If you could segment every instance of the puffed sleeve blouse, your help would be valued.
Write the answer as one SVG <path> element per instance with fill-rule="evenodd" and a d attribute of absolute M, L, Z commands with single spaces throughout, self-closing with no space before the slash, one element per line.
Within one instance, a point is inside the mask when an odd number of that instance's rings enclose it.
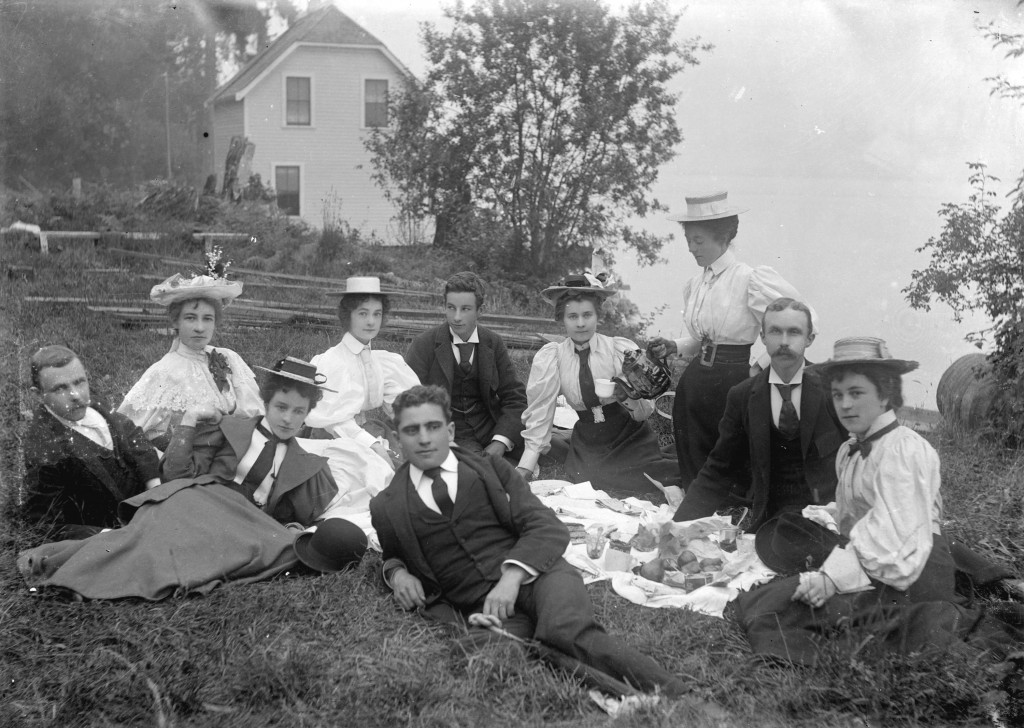
<path fill-rule="evenodd" d="M 546 344 L 534 357 L 527 386 L 528 405 L 523 415 L 525 451 L 518 466 L 533 471 L 541 454 L 549 450 L 557 399 L 560 394 L 564 395 L 569 406 L 578 411 L 585 409 L 579 383 L 579 360 L 573 340 L 567 337 L 563 342 Z M 609 379 L 621 375 L 624 353 L 640 348 L 633 342 L 623 337 L 609 337 L 595 332 L 589 343 L 591 349 L 590 364 L 593 377 Z M 651 400 L 627 400 L 623 403 L 636 421 L 646 420 L 655 409 Z"/>
<path fill-rule="evenodd" d="M 836 500 L 836 520 L 841 533 L 851 540 L 844 548 L 835 548 L 821 569 L 832 578 L 840 593 L 860 590 L 869 587 L 868 576 L 903 592 L 919 578 L 931 553 L 934 534 L 941 534 L 942 502 L 940 491 L 940 461 L 937 453 L 927 441 L 909 428 L 900 426 L 874 441 L 867 459 L 859 453 L 850 454 L 852 439 L 841 446 L 836 461 L 838 480 Z M 876 420 L 866 434 L 868 436 L 896 420 L 894 411 L 886 411 Z"/>
<path fill-rule="evenodd" d="M 361 426 L 364 421 L 362 412 L 383 406 L 390 416 L 390 407 L 399 393 L 419 384 L 418 377 L 399 354 L 370 348 L 347 332 L 336 346 L 312 358 L 311 362 L 326 379 L 326 386 L 339 391 L 335 393 L 324 391 L 323 398 L 310 413 L 306 420 L 308 426 L 325 429 L 335 437 L 349 437 L 367 446 L 372 446 L 377 440 Z M 363 349 L 368 349 L 370 366 L 374 369 L 368 375 L 362 354 Z"/>
<path fill-rule="evenodd" d="M 739 261 L 730 248 L 720 258 L 684 284 L 683 295 L 684 301 L 683 318 L 686 334 L 675 342 L 680 355 L 694 355 L 704 339 L 721 344 L 747 345 L 757 341 L 765 308 L 777 298 L 787 297 L 802 300 L 800 293 L 770 266 L 752 267 Z M 811 307 L 813 328 L 817 331 L 817 315 Z"/>
<path fill-rule="evenodd" d="M 127 394 L 118 411 L 133 420 L 150 440 L 166 435 L 174 425 L 178 424 L 186 410 L 199 405 L 212 404 L 223 414 L 233 414 L 246 417 L 264 413 L 264 407 L 254 373 L 236 352 L 226 348 L 207 346 L 201 353 L 183 345 L 177 337 L 167 354 L 149 368 Z M 210 356 L 214 353 L 222 355 L 228 366 L 226 391 L 220 391 L 210 367 Z"/>

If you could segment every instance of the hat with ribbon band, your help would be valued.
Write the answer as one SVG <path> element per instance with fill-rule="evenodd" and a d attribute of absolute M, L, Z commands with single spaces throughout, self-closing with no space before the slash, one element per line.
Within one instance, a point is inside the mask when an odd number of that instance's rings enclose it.
<path fill-rule="evenodd" d="M 270 368 L 255 366 L 254 368 L 267 372 L 271 374 L 315 386 L 326 391 L 335 392 L 337 391 L 324 386 L 327 377 L 318 373 L 315 366 L 303 360 L 288 356 L 278 361 Z"/>
<path fill-rule="evenodd" d="M 741 208 L 730 205 L 727 198 L 727 192 L 722 191 L 704 195 L 686 197 L 686 213 L 670 216 L 668 220 L 680 222 L 698 222 L 724 218 L 734 216 L 747 211 L 747 208 Z"/>
<path fill-rule="evenodd" d="M 167 306 L 180 301 L 196 299 L 218 299 L 225 306 L 242 294 L 243 286 L 241 282 L 208 275 L 199 275 L 192 277 L 186 277 L 176 273 L 164 281 L 156 285 L 151 289 L 150 298 L 156 303 Z"/>
<path fill-rule="evenodd" d="M 878 365 L 892 368 L 900 374 L 905 374 L 918 368 L 918 362 L 910 360 L 895 359 L 889 352 L 883 339 L 872 337 L 849 337 L 836 340 L 834 346 L 833 357 L 827 361 L 814 365 L 814 368 L 826 373 L 833 368 L 849 365 Z"/>
<path fill-rule="evenodd" d="M 605 288 L 602 283 L 596 276 L 590 274 L 574 275 L 566 275 L 562 281 L 543 290 L 541 294 L 545 299 L 554 304 L 564 295 L 571 292 L 586 292 L 595 294 L 602 299 L 606 299 L 616 295 L 618 291 Z"/>

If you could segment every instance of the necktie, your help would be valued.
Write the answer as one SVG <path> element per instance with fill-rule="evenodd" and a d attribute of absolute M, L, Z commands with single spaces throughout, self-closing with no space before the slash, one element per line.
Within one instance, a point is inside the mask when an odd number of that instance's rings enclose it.
<path fill-rule="evenodd" d="M 366 388 L 366 393 L 363 410 L 368 410 L 379 406 L 383 401 L 376 401 L 382 390 L 378 375 L 372 359 L 370 346 L 366 345 L 360 352 L 359 357 L 362 364 Z"/>
<path fill-rule="evenodd" d="M 872 442 L 898 427 L 899 423 L 895 421 L 882 428 L 863 440 L 859 440 L 852 442 L 849 448 L 849 452 L 851 457 L 859 452 L 865 460 L 868 456 L 872 447 Z"/>
<path fill-rule="evenodd" d="M 789 439 L 796 437 L 799 432 L 799 418 L 792 400 L 792 388 L 797 385 L 775 384 L 782 398 L 782 405 L 779 418 L 779 429 L 783 436 Z"/>
<path fill-rule="evenodd" d="M 450 519 L 453 511 L 454 505 L 448 493 L 448 487 L 441 475 L 441 467 L 433 467 L 424 471 L 426 475 L 432 478 L 431 491 L 434 499 L 444 517 Z"/>
<path fill-rule="evenodd" d="M 459 364 L 460 368 L 464 374 L 470 374 L 472 367 L 472 363 L 471 359 L 476 345 L 472 343 L 458 343 L 457 346 L 460 353 L 460 360 Z"/>
<path fill-rule="evenodd" d="M 579 358 L 579 380 L 582 399 L 584 404 L 587 408 L 600 407 L 601 403 L 596 393 L 593 375 L 589 361 L 591 350 L 590 347 L 576 351 Z"/>
<path fill-rule="evenodd" d="M 272 471 L 277 445 L 282 442 L 287 442 L 287 440 L 282 440 L 275 435 L 262 424 L 257 425 L 257 430 L 266 437 L 267 441 L 256 460 L 243 480 L 243 484 L 256 488 L 253 494 L 253 499 L 258 505 L 262 506 L 266 504 L 268 495 L 273 483 L 273 479 L 268 481 L 265 488 L 261 486 Z"/>

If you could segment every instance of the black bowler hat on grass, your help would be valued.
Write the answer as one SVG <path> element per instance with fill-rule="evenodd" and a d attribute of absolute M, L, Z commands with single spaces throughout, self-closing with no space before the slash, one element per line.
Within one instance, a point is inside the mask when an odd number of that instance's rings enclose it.
<path fill-rule="evenodd" d="M 762 562 L 778 574 L 790 575 L 819 569 L 835 547 L 847 544 L 848 539 L 796 513 L 786 512 L 766 522 L 757 530 L 755 537 L 755 549 Z"/>
<path fill-rule="evenodd" d="M 359 562 L 366 550 L 368 542 L 366 535 L 358 526 L 346 520 L 338 518 L 328 518 L 319 524 L 315 531 L 305 531 L 298 535 L 293 545 L 294 551 L 301 562 L 312 569 L 325 573 L 332 573 L 340 571 Z"/>

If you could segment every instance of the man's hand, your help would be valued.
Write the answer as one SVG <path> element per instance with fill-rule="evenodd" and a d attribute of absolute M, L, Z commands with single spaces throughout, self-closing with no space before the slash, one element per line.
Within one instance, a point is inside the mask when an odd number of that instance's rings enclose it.
<path fill-rule="evenodd" d="M 503 457 L 507 451 L 506 445 L 498 441 L 491 441 L 484 449 L 484 451 L 487 455 L 497 457 Z"/>
<path fill-rule="evenodd" d="M 482 612 L 485 616 L 492 615 L 503 621 L 514 616 L 514 607 L 518 594 L 519 589 L 523 581 L 529 577 L 528 573 L 520 567 L 509 564 L 496 585 L 486 596 Z"/>
<path fill-rule="evenodd" d="M 800 576 L 800 582 L 791 599 L 793 601 L 800 601 L 814 608 L 823 606 L 830 598 L 836 594 L 837 589 L 832 579 L 822 572 L 802 572 Z"/>
<path fill-rule="evenodd" d="M 530 481 L 533 475 L 532 471 L 526 469 L 521 467 L 516 467 L 515 469 L 517 473 L 518 473 L 528 482 Z"/>
<path fill-rule="evenodd" d="M 678 354 L 678 349 L 676 344 L 673 340 L 657 337 L 649 342 L 648 349 L 654 356 L 663 359 L 670 355 Z"/>
<path fill-rule="evenodd" d="M 425 594 L 420 580 L 405 569 L 399 566 L 390 576 L 390 581 L 394 597 L 401 607 L 406 610 L 425 606 Z"/>

